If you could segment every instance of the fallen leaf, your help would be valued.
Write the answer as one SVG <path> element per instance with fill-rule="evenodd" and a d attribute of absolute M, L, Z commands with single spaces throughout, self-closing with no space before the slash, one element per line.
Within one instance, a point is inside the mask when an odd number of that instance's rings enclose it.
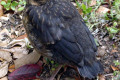
<path fill-rule="evenodd" d="M 99 79 L 97 80 L 105 80 L 105 76 L 103 75 L 99 75 Z"/>
<path fill-rule="evenodd" d="M 8 40 L 1 41 L 0 39 L 0 47 L 7 47 L 7 46 L 9 42 Z"/>
<path fill-rule="evenodd" d="M 25 65 L 15 70 L 15 71 L 8 75 L 8 79 L 11 80 L 27 80 L 36 78 L 36 75 L 39 73 L 40 74 L 42 70 L 42 66 L 40 66 L 36 64 L 28 64 L 30 65 Z"/>
<path fill-rule="evenodd" d="M 110 11 L 110 9 L 103 6 L 100 6 L 96 12 L 97 15 L 98 13 L 98 16 L 102 16 L 100 17 L 104 16 L 104 14 Z"/>
<path fill-rule="evenodd" d="M 92 6 L 96 5 L 96 0 L 91 0 L 90 5 L 88 6 Z"/>
<path fill-rule="evenodd" d="M 5 50 L 0 50 L 0 57 L 4 59 L 9 62 L 12 61 L 12 56 L 11 56 L 10 52 L 4 51 Z"/>
<path fill-rule="evenodd" d="M 113 53 L 118 52 L 118 51 L 114 49 L 110 52 Z"/>
<path fill-rule="evenodd" d="M 118 68 L 111 65 L 112 70 L 114 71 L 119 70 Z"/>
<path fill-rule="evenodd" d="M 15 67 L 16 69 L 20 67 L 21 66 L 28 64 L 32 64 L 36 63 L 39 59 L 41 55 L 37 53 L 35 52 L 37 51 L 33 51 L 33 52 L 25 56 L 14 61 L 15 65 Z"/>
<path fill-rule="evenodd" d="M 1 31 L 0 32 L 0 46 L 5 47 L 6 47 L 9 42 L 9 40 L 4 36 L 8 35 L 6 36 L 11 36 L 11 35 L 7 29 L 5 28 Z M 6 40 L 3 40 L 4 39 Z"/>
<path fill-rule="evenodd" d="M 2 39 L 4 35 L 6 35 L 10 36 L 10 35 L 9 31 L 5 28 L 0 32 L 0 39 Z"/>
<path fill-rule="evenodd" d="M 27 34 L 25 34 L 23 35 L 18 37 L 16 40 L 24 39 L 27 38 Z"/>
<path fill-rule="evenodd" d="M 100 56 L 101 57 L 102 55 L 103 57 L 106 52 L 107 46 L 101 46 L 103 47 L 98 47 L 98 55 L 96 56 Z"/>
<path fill-rule="evenodd" d="M 13 72 L 15 69 L 15 65 L 10 65 L 12 66 L 9 66 L 8 70 L 9 72 Z"/>
<path fill-rule="evenodd" d="M 3 14 L 3 8 L 1 4 L 0 5 L 0 18 Z"/>
<path fill-rule="evenodd" d="M 4 77 L 8 72 L 8 67 L 9 63 L 6 61 L 4 61 L 0 66 L 0 78 Z"/>
<path fill-rule="evenodd" d="M 25 47 L 27 43 L 28 45 L 30 43 L 28 39 L 26 38 L 17 40 L 16 39 L 9 43 L 9 44 L 7 45 L 12 47 L 16 45 L 20 45 L 21 47 Z"/>
<path fill-rule="evenodd" d="M 4 77 L 0 79 L 1 80 L 8 80 L 8 78 L 6 77 Z"/>
<path fill-rule="evenodd" d="M 27 55 L 28 53 L 27 49 L 20 47 L 14 47 L 9 50 L 13 53 L 13 58 L 20 58 Z"/>
<path fill-rule="evenodd" d="M 0 21 L 0 27 L 2 27 L 2 23 Z"/>

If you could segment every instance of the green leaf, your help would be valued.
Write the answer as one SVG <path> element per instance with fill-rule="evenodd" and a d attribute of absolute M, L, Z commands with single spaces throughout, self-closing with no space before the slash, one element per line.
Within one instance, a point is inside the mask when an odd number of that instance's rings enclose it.
<path fill-rule="evenodd" d="M 114 22 L 113 25 L 114 27 L 117 26 L 117 22 Z"/>
<path fill-rule="evenodd" d="M 19 9 L 18 7 L 18 11 L 20 11 L 24 10 L 24 7 L 20 7 Z"/>
<path fill-rule="evenodd" d="M 115 62 L 114 60 L 114 63 L 117 67 L 118 65 L 119 67 L 120 63 L 117 59 Z"/>
<path fill-rule="evenodd" d="M 5 5 L 4 4 L 4 8 L 6 8 L 6 10 L 10 10 L 10 5 L 12 4 L 8 3 Z"/>
<path fill-rule="evenodd" d="M 5 1 L 1 1 L 1 5 L 4 5 L 2 6 L 6 5 L 6 2 Z"/>
<path fill-rule="evenodd" d="M 107 29 L 111 34 L 115 33 L 115 34 L 119 32 L 119 29 L 118 29 L 114 27 L 107 27 Z"/>
<path fill-rule="evenodd" d="M 81 7 L 79 2 L 75 0 L 76 3 L 78 8 L 80 8 Z"/>
<path fill-rule="evenodd" d="M 98 40 L 96 39 L 94 39 L 97 46 L 99 46 Z"/>
<path fill-rule="evenodd" d="M 92 7 L 90 7 L 87 9 L 87 13 L 90 13 L 92 11 Z"/>
<path fill-rule="evenodd" d="M 82 4 L 82 9 L 86 11 L 86 5 L 84 4 Z"/>
<path fill-rule="evenodd" d="M 11 0 L 7 0 L 7 3 L 11 3 Z"/>
<path fill-rule="evenodd" d="M 14 1 L 13 1 L 11 5 L 12 6 L 16 7 L 17 5 L 18 7 L 18 2 Z"/>
<path fill-rule="evenodd" d="M 16 10 L 15 6 L 11 6 L 11 8 L 14 12 L 15 8 Z"/>

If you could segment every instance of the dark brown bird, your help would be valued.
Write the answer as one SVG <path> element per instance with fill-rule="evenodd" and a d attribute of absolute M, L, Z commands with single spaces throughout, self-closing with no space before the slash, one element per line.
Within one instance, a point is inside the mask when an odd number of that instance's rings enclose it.
<path fill-rule="evenodd" d="M 69 0 L 27 0 L 27 3 L 24 14 L 23 19 L 24 26 L 28 35 L 28 37 L 31 43 L 38 53 L 40 53 L 44 56 L 48 56 L 46 57 L 51 58 L 55 61 L 61 64 L 65 64 L 76 65 L 78 68 L 79 74 L 84 77 L 86 77 L 90 79 L 94 78 L 100 73 L 103 71 L 103 68 L 99 61 L 96 60 L 97 48 L 93 37 L 88 28 L 85 24 L 79 13 Z"/>

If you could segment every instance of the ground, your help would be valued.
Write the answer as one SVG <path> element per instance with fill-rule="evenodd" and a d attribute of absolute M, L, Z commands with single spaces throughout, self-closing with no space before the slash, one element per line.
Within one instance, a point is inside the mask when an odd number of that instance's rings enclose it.
<path fill-rule="evenodd" d="M 32 47 L 27 39 L 26 33 L 24 27 L 22 23 L 22 12 L 20 13 L 16 13 L 13 11 L 9 11 L 4 14 L 5 15 L 0 17 L 0 71 L 1 71 L 0 74 L 4 74 L 2 75 L 0 75 L 0 77 L 4 77 L 7 76 L 9 80 L 10 78 L 10 74 L 12 74 L 12 76 L 16 76 L 11 73 L 15 70 L 19 70 L 17 68 L 26 64 L 33 63 L 31 64 L 35 63 L 39 65 L 41 67 L 42 64 L 42 70 L 40 73 L 40 77 L 41 79 L 50 76 L 54 70 L 59 64 L 58 64 L 43 57 L 40 58 L 40 55 L 37 55 L 33 57 L 32 53 L 37 54 L 35 53 L 34 52 L 34 48 Z M 112 38 L 110 38 L 110 34 L 107 30 L 105 26 L 109 26 L 111 25 L 115 22 L 109 21 L 104 25 L 102 26 L 101 24 L 96 27 L 92 28 L 91 32 L 94 36 L 96 41 L 96 43 L 98 46 L 98 50 L 97 59 L 101 61 L 101 62 L 104 67 L 104 73 L 100 75 L 99 76 L 100 80 L 113 80 L 111 79 L 118 80 L 114 78 L 116 78 L 120 76 L 119 74 L 114 75 L 117 70 L 120 74 L 119 69 L 120 71 L 120 65 L 116 65 L 118 60 L 119 63 L 120 61 L 120 30 L 118 33 L 114 34 Z M 57 80 L 78 80 L 81 78 L 78 78 L 79 76 L 74 68 L 70 66 L 64 66 L 59 72 L 57 75 Z M 31 61 L 31 55 L 34 60 L 35 61 Z M 6 69 L 5 67 L 3 68 L 5 69 L 1 68 L 2 66 L 6 66 Z M 118 28 L 120 28 L 120 25 L 118 25 Z M 28 56 L 26 59 L 25 56 Z M 1 70 L 4 70 L 3 73 Z M 12 79 L 10 80 L 15 80 L 13 79 Z M 21 61 L 23 60 L 24 62 Z M 28 61 L 27 59 L 28 57 Z M 82 78 L 80 79 L 82 80 Z M 81 12 L 80 13 L 81 15 Z M 25 60 L 27 61 L 24 61 Z M 3 65 L 4 64 L 6 65 Z"/>

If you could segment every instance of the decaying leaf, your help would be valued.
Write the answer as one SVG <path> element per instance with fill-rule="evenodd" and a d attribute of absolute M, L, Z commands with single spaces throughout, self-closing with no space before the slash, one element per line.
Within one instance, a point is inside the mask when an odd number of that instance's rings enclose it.
<path fill-rule="evenodd" d="M 0 50 L 0 57 L 4 59 L 9 62 L 12 61 L 12 57 L 10 53 L 10 52 L 2 50 Z"/>
<path fill-rule="evenodd" d="M 0 46 L 2 47 L 6 47 L 9 42 L 9 40 L 8 39 L 5 39 L 5 37 L 3 36 L 7 36 L 5 35 L 10 36 L 11 36 L 11 35 L 7 29 L 5 28 L 1 31 L 0 32 Z M 6 40 L 2 40 L 4 39 Z"/>
<path fill-rule="evenodd" d="M 98 55 L 96 56 L 104 56 L 104 55 L 106 52 L 107 46 L 102 46 L 98 48 Z"/>
<path fill-rule="evenodd" d="M 28 53 L 28 51 L 24 48 L 18 47 L 14 47 L 9 50 L 13 53 L 13 58 L 20 58 L 27 55 Z"/>
<path fill-rule="evenodd" d="M 119 70 L 118 68 L 111 65 L 112 70 L 114 71 Z"/>
<path fill-rule="evenodd" d="M 104 16 L 104 14 L 110 11 L 110 9 L 103 6 L 100 6 L 96 12 L 98 15 L 98 16 L 102 16 L 100 17 Z"/>
<path fill-rule="evenodd" d="M 11 80 L 25 80 L 34 79 L 36 76 L 36 74 L 40 74 L 42 70 L 42 66 L 40 66 L 36 64 L 28 64 L 30 65 L 25 65 L 15 70 L 15 71 L 8 75 L 8 79 Z"/>
<path fill-rule="evenodd" d="M 33 52 L 25 56 L 14 61 L 15 65 L 15 67 L 16 69 L 20 67 L 21 66 L 25 65 L 26 64 L 32 64 L 36 63 L 39 59 L 41 55 L 37 53 L 34 51 Z"/>
<path fill-rule="evenodd" d="M 10 66 L 9 65 L 9 70 L 7 71 L 12 72 L 15 70 L 15 65 L 14 64 Z"/>
<path fill-rule="evenodd" d="M 99 75 L 99 80 L 105 80 L 105 76 L 103 75 Z"/>
<path fill-rule="evenodd" d="M 4 61 L 4 62 L 0 64 L 0 78 L 4 77 L 8 72 L 8 67 L 9 63 L 6 61 Z"/>
<path fill-rule="evenodd" d="M 3 8 L 0 3 L 0 18 L 3 14 Z"/>
<path fill-rule="evenodd" d="M 1 80 L 8 80 L 8 78 L 6 77 L 4 77 L 0 79 Z"/>
<path fill-rule="evenodd" d="M 96 5 L 96 0 L 91 0 L 90 5 L 88 6 L 92 6 Z"/>

